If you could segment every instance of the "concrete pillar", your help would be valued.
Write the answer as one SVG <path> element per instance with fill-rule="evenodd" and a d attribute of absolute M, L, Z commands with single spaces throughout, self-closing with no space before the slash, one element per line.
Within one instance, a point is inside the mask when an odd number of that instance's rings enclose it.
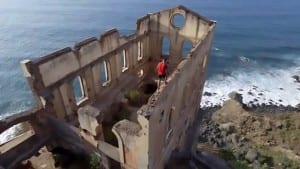
<path fill-rule="evenodd" d="M 127 166 L 130 168 L 137 169 L 138 167 L 138 161 L 139 155 L 137 152 L 137 148 L 139 145 L 137 141 L 137 136 L 140 130 L 140 129 L 139 125 L 130 121 L 126 120 L 121 120 L 123 121 L 120 121 L 114 125 L 112 130 L 116 136 L 118 140 L 119 149 L 120 157 L 120 161 L 122 166 Z"/>
<path fill-rule="evenodd" d="M 150 43 L 151 45 L 150 40 L 150 36 L 147 35 L 147 36 L 143 38 L 142 43 L 143 41 L 142 47 L 142 51 L 143 59 L 149 60 L 148 59 L 150 55 L 151 57 L 151 52 L 150 45 L 151 47 Z"/>
<path fill-rule="evenodd" d="M 139 124 L 126 120 L 124 120 L 120 121 L 113 126 L 112 130 L 116 137 L 117 137 L 119 150 L 119 157 L 121 165 L 125 168 L 139 169 L 140 168 L 149 168 L 149 155 L 148 157 L 149 149 L 149 121 L 143 116 L 138 115 L 138 120 Z"/>
<path fill-rule="evenodd" d="M 39 96 L 38 92 L 43 89 L 44 89 L 44 85 L 41 77 L 38 70 L 38 67 L 34 65 L 32 61 L 28 60 L 24 60 L 20 63 L 23 73 L 23 74 L 26 78 L 33 95 L 36 101 L 36 103 L 38 107 L 42 107 L 45 106 L 42 102 L 41 98 Z"/>
<path fill-rule="evenodd" d="M 82 129 L 83 129 L 88 132 L 93 136 L 96 137 L 103 134 L 101 122 L 103 121 L 104 115 L 101 111 L 96 108 L 90 105 L 88 105 L 78 109 L 77 114 L 78 112 L 78 118 L 81 130 Z"/>
<path fill-rule="evenodd" d="M 134 69 L 135 66 L 136 68 L 137 56 L 138 49 L 137 47 L 137 43 L 133 43 L 130 45 L 129 46 L 126 51 L 126 56 L 129 70 L 130 69 Z"/>
<path fill-rule="evenodd" d="M 56 113 L 56 116 L 60 119 L 65 119 L 66 115 L 66 112 L 64 102 L 59 88 L 55 88 L 57 89 L 54 89 L 52 94 L 53 94 L 52 104 L 54 109 Z"/>
<path fill-rule="evenodd" d="M 93 79 L 93 85 L 95 90 L 95 94 L 98 95 L 100 92 L 102 86 L 101 81 L 101 70 L 100 72 L 101 68 L 101 62 L 98 62 L 98 63 L 92 66 L 91 71 Z"/>
<path fill-rule="evenodd" d="M 110 75 L 111 84 L 112 83 L 113 83 L 119 78 L 117 69 L 121 66 L 117 66 L 119 65 L 117 62 L 117 55 L 113 55 L 111 56 L 110 56 L 107 62 L 108 64 L 108 71 Z"/>
<path fill-rule="evenodd" d="M 89 68 L 86 68 L 83 74 L 83 78 L 82 79 L 84 88 L 84 92 L 88 99 L 90 100 L 94 100 L 96 95 L 95 86 L 92 69 L 92 67 L 87 67 Z"/>
<path fill-rule="evenodd" d="M 73 116 L 77 109 L 76 100 L 74 96 L 73 91 L 72 82 L 67 82 L 69 83 L 63 83 L 65 84 L 61 85 L 60 90 L 62 97 L 65 109 L 67 116 L 71 117 L 72 116 Z"/>
<path fill-rule="evenodd" d="M 115 57 L 114 60 L 111 61 L 114 62 L 116 66 L 115 65 L 115 69 L 116 77 L 120 77 L 120 76 L 122 72 L 122 68 L 120 64 L 121 62 L 122 52 L 124 51 L 120 51 L 120 52 L 112 56 Z M 127 63 L 128 65 L 128 62 Z"/>

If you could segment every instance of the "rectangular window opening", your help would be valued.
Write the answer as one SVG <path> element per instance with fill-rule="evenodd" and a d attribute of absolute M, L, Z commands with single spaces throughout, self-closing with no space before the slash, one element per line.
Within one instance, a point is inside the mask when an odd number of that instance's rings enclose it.
<path fill-rule="evenodd" d="M 100 78 L 102 86 L 108 86 L 108 85 L 110 81 L 110 77 L 109 66 L 108 62 L 104 61 L 103 61 L 100 66 Z"/>
<path fill-rule="evenodd" d="M 72 81 L 73 93 L 77 104 L 78 104 L 83 100 L 84 100 L 86 95 L 85 94 L 83 85 L 82 78 L 79 76 L 78 76 Z"/>
<path fill-rule="evenodd" d="M 122 72 L 125 72 L 128 68 L 128 63 L 127 59 L 126 50 L 122 50 L 120 63 Z"/>
<path fill-rule="evenodd" d="M 138 61 L 142 60 L 143 56 L 143 45 L 141 41 L 139 41 L 138 44 Z"/>

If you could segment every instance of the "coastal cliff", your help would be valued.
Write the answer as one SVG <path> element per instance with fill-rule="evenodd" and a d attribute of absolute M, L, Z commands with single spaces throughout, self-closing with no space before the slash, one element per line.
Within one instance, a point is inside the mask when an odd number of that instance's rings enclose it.
<path fill-rule="evenodd" d="M 200 124 L 200 134 L 198 146 L 199 151 L 208 150 L 214 152 L 226 160 L 232 167 L 237 169 L 244 168 L 253 168 L 262 169 L 260 168 L 296 169 L 300 169 L 300 144 L 300 112 L 297 108 L 274 106 L 260 106 L 253 108 L 248 107 L 242 103 L 242 96 L 234 92 L 230 94 L 231 99 L 225 101 L 222 107 L 207 108 L 201 111 L 206 114 Z"/>

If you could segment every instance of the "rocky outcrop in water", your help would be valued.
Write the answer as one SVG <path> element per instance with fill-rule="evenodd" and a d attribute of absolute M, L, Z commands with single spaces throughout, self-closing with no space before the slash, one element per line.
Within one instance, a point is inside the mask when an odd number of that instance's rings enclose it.
<path fill-rule="evenodd" d="M 292 76 L 293 80 L 294 78 L 296 82 L 300 83 L 300 76 L 296 75 Z"/>

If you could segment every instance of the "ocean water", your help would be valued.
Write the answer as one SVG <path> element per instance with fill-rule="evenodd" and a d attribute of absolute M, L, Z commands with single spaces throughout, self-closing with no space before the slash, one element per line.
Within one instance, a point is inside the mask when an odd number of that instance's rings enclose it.
<path fill-rule="evenodd" d="M 268 103 L 296 106 L 300 101 L 300 83 L 295 83 L 291 76 L 300 74 L 300 9 L 300 0 L 283 1 L 277 0 L 258 0 L 246 1 L 234 0 L 230 1 L 210 0 L 203 1 L 193 0 L 186 1 L 182 0 L 154 0 L 150 1 L 130 0 L 112 0 L 108 1 L 100 0 L 79 0 L 75 1 L 63 0 L 29 0 L 25 1 L 19 0 L 0 0 L 0 114 L 0 118 L 25 110 L 33 106 L 34 102 L 26 81 L 22 74 L 19 64 L 20 60 L 37 58 L 58 49 L 68 46 L 72 46 L 77 42 L 92 36 L 98 37 L 102 32 L 114 27 L 118 28 L 122 34 L 129 34 L 135 31 L 136 19 L 146 14 L 182 4 L 208 18 L 217 21 L 217 26 L 209 63 L 205 92 L 210 92 L 214 96 L 203 96 L 201 106 L 209 106 L 221 104 L 228 98 L 227 94 L 232 91 L 238 91 L 243 94 L 245 102 L 255 104 Z"/>

